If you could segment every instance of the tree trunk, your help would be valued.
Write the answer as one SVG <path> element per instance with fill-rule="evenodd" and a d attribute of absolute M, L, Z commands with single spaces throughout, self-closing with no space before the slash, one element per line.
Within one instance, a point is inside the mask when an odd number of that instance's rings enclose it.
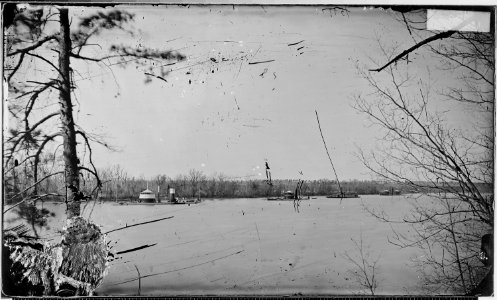
<path fill-rule="evenodd" d="M 68 191 L 66 202 L 67 206 L 67 218 L 69 218 L 80 215 L 80 204 L 77 196 L 79 191 L 79 177 L 76 147 L 76 137 L 72 112 L 71 89 L 70 62 L 71 41 L 70 38 L 70 29 L 67 9 L 60 9 L 60 13 L 59 62 L 59 68 L 60 94 L 59 98 L 61 123 L 62 123 L 61 131 L 63 138 L 63 145 L 64 149 L 63 156 L 65 167 L 65 184 Z"/>

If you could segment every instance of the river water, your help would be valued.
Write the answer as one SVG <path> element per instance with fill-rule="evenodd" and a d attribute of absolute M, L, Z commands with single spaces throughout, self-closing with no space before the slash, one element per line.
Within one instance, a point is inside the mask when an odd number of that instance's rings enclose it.
<path fill-rule="evenodd" d="M 166 295 L 194 294 L 203 295 L 240 294 L 339 294 L 354 295 L 368 292 L 357 282 L 359 270 L 345 254 L 359 262 L 359 250 L 354 243 L 362 239 L 365 256 L 369 262 L 377 261 L 377 294 L 422 294 L 421 284 L 411 260 L 422 254 L 416 248 L 400 249 L 388 242 L 388 237 L 393 235 L 391 225 L 381 222 L 364 210 L 364 206 L 378 210 L 383 210 L 392 217 L 400 217 L 409 212 L 411 202 L 407 196 L 380 196 L 372 195 L 354 199 L 330 199 L 323 197 L 302 201 L 297 212 L 292 201 L 268 201 L 264 199 L 239 199 L 205 200 L 199 204 L 185 205 L 119 205 L 115 203 L 88 203 L 84 208 L 83 216 L 102 226 L 104 232 L 123 226 L 170 216 L 174 218 L 109 233 L 107 238 L 113 242 L 115 251 L 121 251 L 145 245 L 155 245 L 146 249 L 123 254 L 121 259 L 112 262 L 108 273 L 102 285 L 96 291 L 98 295 L 138 295 Z M 41 236 L 49 239 L 58 237 L 55 232 L 64 225 L 64 204 L 44 203 L 44 207 L 56 213 L 55 217 L 49 219 L 49 229 L 39 230 Z M 394 229 L 408 235 L 411 229 L 406 225 L 399 224 Z M 16 224 L 15 214 L 8 212 L 6 226 Z M 141 277 L 138 281 L 138 270 Z"/>

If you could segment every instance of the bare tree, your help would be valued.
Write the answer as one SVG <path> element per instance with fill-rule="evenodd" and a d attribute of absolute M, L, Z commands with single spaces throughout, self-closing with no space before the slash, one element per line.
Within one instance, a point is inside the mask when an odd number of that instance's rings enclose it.
<path fill-rule="evenodd" d="M 188 180 L 190 184 L 192 198 L 193 197 L 197 194 L 197 197 L 200 197 L 200 188 L 201 184 L 205 182 L 206 178 L 202 171 L 194 169 L 190 169 L 188 175 Z"/>
<path fill-rule="evenodd" d="M 155 178 L 155 183 L 157 186 L 159 190 L 158 192 L 161 193 L 167 193 L 166 189 L 167 187 L 165 186 L 166 182 L 170 181 L 169 177 L 166 175 L 157 175 Z M 159 195 L 158 196 L 159 198 Z"/>
<path fill-rule="evenodd" d="M 354 267 L 348 270 L 348 272 L 357 282 L 361 287 L 366 289 L 371 295 L 375 295 L 375 292 L 378 286 L 378 267 L 377 265 L 380 259 L 380 254 L 376 257 L 372 257 L 371 251 L 368 246 L 364 245 L 362 232 L 361 231 L 359 242 L 352 238 L 351 239 L 354 245 L 353 254 L 349 254 L 349 252 L 345 252 L 343 255 Z"/>
<path fill-rule="evenodd" d="M 376 151 L 369 154 L 360 151 L 359 156 L 367 168 L 379 178 L 401 184 L 425 195 L 414 201 L 412 213 L 400 220 L 394 220 L 383 212 L 371 211 L 376 217 L 388 222 L 401 222 L 411 224 L 414 229 L 414 235 L 406 236 L 394 231 L 392 242 L 402 247 L 419 247 L 425 251 L 425 259 L 417 262 L 427 287 L 435 292 L 444 291 L 466 293 L 477 285 L 484 272 L 477 259 L 480 237 L 493 228 L 494 208 L 493 194 L 483 192 L 493 185 L 493 139 L 492 116 L 494 108 L 493 79 L 494 70 L 493 35 L 488 33 L 449 32 L 435 35 L 411 25 L 416 23 L 402 14 L 402 22 L 406 24 L 415 44 L 399 54 L 380 43 L 380 49 L 387 61 L 374 68 L 359 68 L 359 73 L 368 82 L 372 92 L 365 95 L 355 95 L 355 107 L 384 132 Z M 439 68 L 433 71 L 450 76 L 455 74 L 459 77 L 453 86 L 435 90 L 434 78 L 417 75 L 416 71 L 407 72 L 409 54 L 423 47 L 428 52 L 427 56 L 440 62 Z M 462 128 L 450 122 L 450 109 L 443 109 L 436 105 L 442 99 L 465 105 L 480 117 L 472 124 Z"/>

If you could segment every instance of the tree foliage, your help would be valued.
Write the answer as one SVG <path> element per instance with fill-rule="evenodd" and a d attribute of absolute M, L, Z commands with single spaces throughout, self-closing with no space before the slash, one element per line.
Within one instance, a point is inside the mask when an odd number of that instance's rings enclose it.
<path fill-rule="evenodd" d="M 68 225 L 59 244 L 33 245 L 17 239 L 7 241 L 2 252 L 10 273 L 9 281 L 14 292 L 30 295 L 91 295 L 93 291 L 103 280 L 109 250 L 103 236 L 97 226 L 80 218 L 80 202 L 95 196 L 102 184 L 92 158 L 92 142 L 107 146 L 104 141 L 93 136 L 76 123 L 73 116 L 74 107 L 78 104 L 73 94 L 77 87 L 75 77 L 78 73 L 74 59 L 108 68 L 114 63 L 126 64 L 134 63 L 145 67 L 148 63 L 178 61 L 186 58 L 175 51 L 123 45 L 112 45 L 107 49 L 102 49 L 99 38 L 103 32 L 120 30 L 133 34 L 127 26 L 133 19 L 134 15 L 120 9 L 96 11 L 92 10 L 89 14 L 70 15 L 68 8 L 47 6 L 35 7 L 20 5 L 14 6 L 9 4 L 3 12 L 10 13 L 6 23 L 5 33 L 4 72 L 9 89 L 8 104 L 10 130 L 4 138 L 4 179 L 12 179 L 10 190 L 15 194 L 7 195 L 8 201 L 22 199 L 2 212 L 16 208 L 19 215 L 29 220 L 36 235 L 36 225 L 44 225 L 48 213 L 31 202 L 50 195 L 65 195 L 66 211 Z M 50 178 L 63 173 L 63 179 L 53 193 L 39 194 Z M 94 188 L 85 194 L 81 188 L 80 181 L 90 174 L 94 179 Z M 24 170 L 24 185 L 22 190 L 17 186 L 19 170 Z M 86 51 L 90 47 L 96 47 L 102 50 L 96 58 L 94 51 Z M 53 158 L 51 167 L 43 159 L 51 154 Z M 82 157 L 77 151 L 88 151 L 89 155 Z M 133 58 L 130 63 L 124 58 Z"/>
<path fill-rule="evenodd" d="M 65 8 L 18 6 L 9 5 L 7 10 L 13 14 L 8 19 L 5 37 L 6 50 L 4 55 L 5 63 L 4 69 L 9 87 L 8 107 L 10 129 L 4 140 L 4 178 L 11 178 L 11 173 L 23 166 L 30 167 L 31 181 L 22 197 L 36 196 L 38 187 L 51 176 L 40 177 L 43 156 L 51 153 L 64 159 L 53 167 L 60 168 L 64 165 L 65 187 L 60 186 L 57 194 L 68 194 L 68 205 L 95 194 L 82 195 L 79 189 L 80 177 L 87 173 L 97 178 L 94 193 L 101 185 L 97 170 L 92 161 L 92 142 L 108 147 L 106 142 L 86 131 L 74 122 L 71 111 L 80 103 L 72 99 L 73 90 L 77 88 L 75 78 L 78 73 L 73 67 L 74 60 L 84 61 L 109 69 L 114 63 L 125 64 L 135 64 L 139 66 L 160 62 L 180 61 L 185 59 L 184 55 L 175 51 L 164 49 L 151 49 L 143 46 L 133 47 L 129 45 L 110 45 L 108 49 L 101 48 L 99 39 L 103 33 L 111 31 L 121 31 L 133 35 L 133 31 L 129 24 L 133 21 L 134 15 L 120 9 L 95 11 L 80 15 L 71 15 L 69 24 L 69 10 Z M 89 155 L 84 159 L 78 155 L 78 151 L 88 151 Z M 35 63 L 40 65 L 41 72 L 30 67 Z M 75 203 L 74 215 L 78 215 L 79 204 Z M 94 47 L 102 50 L 95 55 Z M 63 153 L 57 152 L 62 144 Z M 134 58 L 129 61 L 125 58 Z"/>

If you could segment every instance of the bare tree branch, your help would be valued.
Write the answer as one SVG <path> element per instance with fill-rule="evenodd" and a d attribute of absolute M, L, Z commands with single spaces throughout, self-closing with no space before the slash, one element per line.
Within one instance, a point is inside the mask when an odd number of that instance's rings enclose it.
<path fill-rule="evenodd" d="M 32 185 L 26 188 L 22 191 L 16 194 L 9 199 L 9 201 L 13 200 L 14 199 L 18 196 L 21 195 L 27 191 L 32 188 L 36 185 L 50 177 L 55 176 L 53 175 L 63 174 L 63 172 L 61 170 L 60 172 L 56 172 L 51 174 L 49 174 L 44 177 L 36 182 Z M 12 208 L 12 207 L 10 208 L 5 210 L 4 213 Z M 17 206 L 18 204 L 14 205 Z"/>
<path fill-rule="evenodd" d="M 37 48 L 38 48 L 47 42 L 58 38 L 57 37 L 56 35 L 50 35 L 39 40 L 33 44 L 27 47 L 23 48 L 17 49 L 14 51 L 7 54 L 7 56 L 11 56 L 16 55 L 20 53 L 22 54 L 26 54 L 30 51 L 34 50 Z"/>
<path fill-rule="evenodd" d="M 368 70 L 370 71 L 379 72 L 381 71 L 393 63 L 397 61 L 410 53 L 424 45 L 436 40 L 443 39 L 449 37 L 455 33 L 457 32 L 455 31 L 445 31 L 447 32 L 442 32 L 434 35 L 418 43 L 404 51 L 395 57 L 387 63 L 381 67 L 379 68 L 373 69 Z"/>

